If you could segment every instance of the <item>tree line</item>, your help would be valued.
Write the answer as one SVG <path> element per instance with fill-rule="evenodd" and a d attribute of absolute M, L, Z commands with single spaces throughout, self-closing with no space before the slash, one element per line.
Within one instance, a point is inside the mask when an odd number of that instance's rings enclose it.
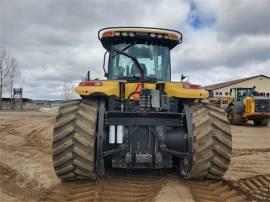
<path fill-rule="evenodd" d="M 19 68 L 18 67 L 18 63 L 16 58 L 12 56 L 6 48 L 0 48 L 0 110 L 1 110 L 3 106 L 3 101 L 2 103 L 4 90 L 5 90 L 8 92 L 9 92 L 11 100 L 14 98 L 13 92 L 13 88 L 15 83 L 18 79 L 20 76 Z"/>

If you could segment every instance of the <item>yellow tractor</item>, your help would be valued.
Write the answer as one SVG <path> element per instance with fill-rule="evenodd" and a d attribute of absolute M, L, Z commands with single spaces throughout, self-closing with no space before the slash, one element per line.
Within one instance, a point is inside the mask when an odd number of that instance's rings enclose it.
<path fill-rule="evenodd" d="M 239 125 L 251 120 L 253 121 L 255 125 L 267 126 L 269 122 L 270 116 L 270 98 L 266 96 L 258 96 L 256 90 L 255 92 L 255 87 L 251 88 L 234 88 L 230 89 L 230 96 L 228 96 L 228 103 L 225 109 L 227 113 L 229 121 L 233 124 Z"/>
<path fill-rule="evenodd" d="M 81 96 L 81 100 L 67 102 L 60 108 L 55 122 L 53 144 L 52 144 L 54 168 L 58 177 L 64 181 L 85 179 L 94 180 L 109 168 L 136 169 L 150 169 L 175 168 L 185 179 L 204 178 L 221 178 L 229 166 L 232 148 L 232 139 L 230 125 L 225 112 L 213 106 L 202 104 L 200 101 L 208 97 L 208 92 L 198 85 L 185 82 L 171 82 L 171 73 L 170 51 L 182 41 L 182 34 L 178 31 L 166 29 L 141 27 L 110 27 L 98 31 L 98 38 L 105 49 L 103 68 L 105 72 L 106 80 L 91 80 L 87 79 L 79 83 L 76 92 Z"/>

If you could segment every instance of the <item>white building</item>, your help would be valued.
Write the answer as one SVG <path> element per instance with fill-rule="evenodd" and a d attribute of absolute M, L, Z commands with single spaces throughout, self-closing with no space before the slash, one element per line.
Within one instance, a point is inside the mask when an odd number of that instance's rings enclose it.
<path fill-rule="evenodd" d="M 255 86 L 256 88 L 254 89 L 262 95 L 269 96 L 270 94 L 270 77 L 265 75 L 256 75 L 258 76 L 254 76 L 236 80 L 221 83 L 205 86 L 204 85 L 204 89 L 208 90 L 210 95 L 212 93 L 213 97 L 220 97 L 229 95 L 230 89 L 233 88 L 251 88 Z"/>

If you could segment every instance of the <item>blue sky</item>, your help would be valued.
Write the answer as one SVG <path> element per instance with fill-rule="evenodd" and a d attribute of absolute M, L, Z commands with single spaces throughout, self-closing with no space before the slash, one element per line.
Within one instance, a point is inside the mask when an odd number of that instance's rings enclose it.
<path fill-rule="evenodd" d="M 195 30 L 199 30 L 204 28 L 207 27 L 214 26 L 212 25 L 216 22 L 215 21 L 214 17 L 203 17 L 197 7 L 196 3 L 194 2 L 190 2 L 190 9 L 188 15 L 188 21 L 189 25 L 195 29 Z"/>

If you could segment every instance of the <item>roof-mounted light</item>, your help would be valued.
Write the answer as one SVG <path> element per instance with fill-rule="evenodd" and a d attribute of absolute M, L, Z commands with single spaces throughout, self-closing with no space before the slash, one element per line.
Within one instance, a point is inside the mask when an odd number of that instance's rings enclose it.
<path fill-rule="evenodd" d="M 131 37 L 135 37 L 135 33 L 131 32 L 130 31 L 128 35 Z"/>
<path fill-rule="evenodd" d="M 158 34 L 157 37 L 158 39 L 159 37 L 159 39 L 163 37 L 163 35 L 162 34 Z"/>
<path fill-rule="evenodd" d="M 126 32 L 122 32 L 122 36 L 127 37 L 128 35 L 128 33 Z"/>
<path fill-rule="evenodd" d="M 150 37 L 156 37 L 156 33 L 150 33 Z"/>
<path fill-rule="evenodd" d="M 120 32 L 115 32 L 114 35 L 116 36 L 120 36 Z"/>

